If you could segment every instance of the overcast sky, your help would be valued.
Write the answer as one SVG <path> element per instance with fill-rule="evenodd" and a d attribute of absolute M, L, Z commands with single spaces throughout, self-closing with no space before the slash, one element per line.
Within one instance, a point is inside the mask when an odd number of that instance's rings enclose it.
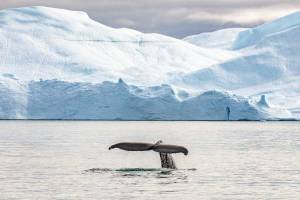
<path fill-rule="evenodd" d="M 181 38 L 188 35 L 215 30 L 227 27 L 251 27 L 276 18 L 296 11 L 300 11 L 300 0 L 0 0 L 0 9 L 14 7 L 31 6 L 38 5 L 84 11 L 88 13 L 90 17 L 104 24 L 114 27 L 126 27 L 135 29 L 144 32 L 156 32 Z"/>

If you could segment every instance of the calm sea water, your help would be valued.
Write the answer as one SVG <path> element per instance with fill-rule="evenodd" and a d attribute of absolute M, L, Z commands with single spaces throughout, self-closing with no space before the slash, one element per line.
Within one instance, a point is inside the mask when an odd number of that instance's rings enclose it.
<path fill-rule="evenodd" d="M 62 121 L 0 121 L 0 200 L 22 200 L 26 199 L 35 200 L 59 199 L 63 200 L 82 199 L 197 199 L 231 200 L 236 199 L 300 199 L 300 122 L 124 122 Z M 118 150 L 107 150 L 111 144 L 122 141 L 135 141 L 154 142 L 161 139 L 166 143 L 185 145 L 191 153 L 187 156 L 180 154 L 174 155 L 178 170 L 161 170 L 158 153 L 152 152 L 129 152 Z"/>

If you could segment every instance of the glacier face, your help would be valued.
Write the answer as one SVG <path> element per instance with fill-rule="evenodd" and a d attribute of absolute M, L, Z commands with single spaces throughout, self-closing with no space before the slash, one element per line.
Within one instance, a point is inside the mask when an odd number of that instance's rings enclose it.
<path fill-rule="evenodd" d="M 251 120 L 293 118 L 300 118 L 300 92 L 299 65 L 300 61 L 299 48 L 299 27 L 300 19 L 298 13 L 251 29 L 228 29 L 188 37 L 181 40 L 157 34 L 146 34 L 125 28 L 115 29 L 91 20 L 86 13 L 45 7 L 28 7 L 0 10 L 0 119 L 64 119 L 147 120 L 226 120 L 226 107 L 230 107 L 230 120 Z"/>
<path fill-rule="evenodd" d="M 17 116 L 18 111 L 15 106 L 16 102 L 20 97 L 15 97 L 8 96 L 7 99 L 10 99 L 11 104 L 7 103 L 6 100 L 2 100 L 1 104 L 10 106 L 12 107 L 3 107 L 9 111 L 6 116 L 0 116 L 10 118 L 49 119 L 91 119 L 114 120 L 227 120 L 226 106 L 230 108 L 230 120 L 258 120 L 270 117 L 267 111 L 261 108 L 261 105 L 251 102 L 246 98 L 218 91 L 208 91 L 195 97 L 180 101 L 176 97 L 175 93 L 169 85 L 164 85 L 146 88 L 142 89 L 135 86 L 128 85 L 121 79 L 116 83 L 107 81 L 98 84 L 84 83 L 73 83 L 55 80 L 37 81 L 30 82 L 27 89 L 27 93 L 22 93 L 27 96 L 28 102 L 23 111 L 27 116 Z"/>

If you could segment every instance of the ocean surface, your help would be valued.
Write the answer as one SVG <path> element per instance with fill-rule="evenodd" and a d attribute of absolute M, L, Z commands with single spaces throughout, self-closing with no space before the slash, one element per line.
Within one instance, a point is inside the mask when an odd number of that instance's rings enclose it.
<path fill-rule="evenodd" d="M 26 199 L 35 200 L 39 199 L 44 200 L 111 199 L 116 200 L 147 199 L 200 199 L 225 200 L 246 199 L 253 200 L 261 199 L 296 200 L 300 199 L 300 122 L 110 122 L 88 121 L 0 121 L 0 200 L 22 200 Z M 113 143 L 127 141 L 155 142 L 162 139 L 166 143 L 182 145 L 189 149 L 189 155 L 177 154 L 173 156 L 179 170 L 173 170 L 161 169 L 158 152 L 129 152 L 116 149 L 108 151 L 108 147 Z"/>

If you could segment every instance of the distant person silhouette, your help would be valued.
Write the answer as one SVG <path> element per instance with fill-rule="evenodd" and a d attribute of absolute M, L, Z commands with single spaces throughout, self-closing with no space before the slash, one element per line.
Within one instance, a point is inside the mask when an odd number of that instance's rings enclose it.
<path fill-rule="evenodd" d="M 230 111 L 231 113 L 230 108 L 228 105 L 226 108 L 227 118 L 228 122 L 230 119 Z"/>

